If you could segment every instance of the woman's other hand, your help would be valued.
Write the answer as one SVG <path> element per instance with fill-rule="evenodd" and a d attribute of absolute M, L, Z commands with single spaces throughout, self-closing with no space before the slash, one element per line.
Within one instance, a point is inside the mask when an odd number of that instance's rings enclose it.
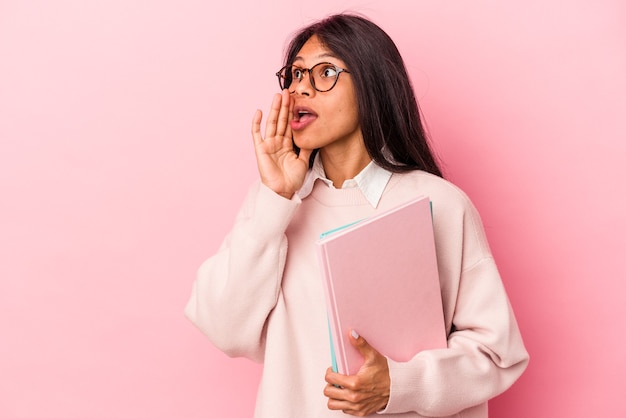
<path fill-rule="evenodd" d="M 274 96 L 266 125 L 264 139 L 261 134 L 262 111 L 257 110 L 252 121 L 252 133 L 257 161 L 262 183 L 285 198 L 290 199 L 296 191 L 301 188 L 307 171 L 311 150 L 300 150 L 299 156 L 293 149 L 292 134 L 290 123 L 293 117 L 290 93 L 285 89 L 282 93 Z"/>
<path fill-rule="evenodd" d="M 387 359 L 368 344 L 366 340 L 352 330 L 350 338 L 352 345 L 357 348 L 364 358 L 364 363 L 356 375 L 350 376 L 334 373 L 330 367 L 327 371 L 325 378 L 327 384 L 324 390 L 324 394 L 328 399 L 328 408 L 332 410 L 340 410 L 347 414 L 358 416 L 368 416 L 384 409 L 388 403 L 390 391 L 390 379 Z"/>

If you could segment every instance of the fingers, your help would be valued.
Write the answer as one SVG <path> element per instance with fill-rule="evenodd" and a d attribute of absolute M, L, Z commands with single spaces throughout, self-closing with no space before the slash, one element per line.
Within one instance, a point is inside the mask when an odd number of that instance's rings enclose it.
<path fill-rule="evenodd" d="M 341 410 L 345 413 L 351 414 L 358 411 L 359 407 L 358 403 L 363 400 L 363 397 L 357 392 L 350 391 L 343 387 L 328 383 L 324 389 L 324 394 L 328 399 L 328 408 L 332 410 Z"/>
<path fill-rule="evenodd" d="M 292 111 L 293 104 L 290 97 L 288 90 L 284 90 L 281 94 L 275 94 L 273 98 L 269 113 L 265 131 L 265 138 L 272 138 L 276 136 L 292 138 L 292 131 L 290 125 L 291 119 L 293 118 Z M 253 116 L 251 131 L 255 145 L 257 145 L 263 141 L 263 137 L 261 133 L 262 112 L 258 109 Z"/>
<path fill-rule="evenodd" d="M 252 136 L 253 138 L 254 144 L 257 145 L 263 141 L 263 139 L 261 135 L 261 129 L 262 111 L 257 109 L 253 117 L 251 129 Z"/>
<path fill-rule="evenodd" d="M 348 376 L 336 373 L 329 368 L 326 373 L 325 378 L 327 384 L 324 390 L 324 394 L 328 399 L 328 408 L 332 410 L 341 410 L 345 413 L 358 416 L 364 416 L 384 409 L 388 402 L 390 393 L 390 380 L 387 359 L 375 350 L 366 340 L 353 330 L 350 331 L 350 342 L 361 354 L 364 358 L 364 363 L 356 375 Z"/>
<path fill-rule="evenodd" d="M 359 335 L 355 330 L 350 330 L 350 341 L 353 346 L 357 349 L 364 358 L 365 362 L 369 359 L 377 356 L 378 352 L 371 347 L 364 338 Z"/>
<path fill-rule="evenodd" d="M 280 108 L 281 102 L 281 95 L 275 94 L 273 98 L 268 117 L 266 124 L 265 134 L 265 138 L 269 138 L 274 137 L 276 133 L 276 129 L 278 121 L 278 116 Z"/>
<path fill-rule="evenodd" d="M 324 394 L 328 399 L 327 405 L 329 409 L 334 410 L 341 410 L 345 413 L 349 413 L 356 409 L 356 405 L 352 402 L 346 399 L 344 393 L 342 393 L 342 388 L 338 388 L 334 386 L 329 384 L 324 388 Z"/>
<path fill-rule="evenodd" d="M 284 90 L 281 94 L 275 94 L 270 109 L 266 126 L 265 138 L 271 138 L 277 136 L 284 136 L 289 128 L 289 134 L 291 131 L 289 127 L 290 115 L 290 96 L 288 90 Z"/>
<path fill-rule="evenodd" d="M 353 390 L 355 382 L 355 377 L 353 376 L 344 375 L 334 372 L 332 368 L 328 368 L 325 376 L 325 380 L 330 387 L 341 389 L 347 388 Z"/>
<path fill-rule="evenodd" d="M 279 114 L 278 118 L 277 135 L 282 136 L 287 136 L 291 137 L 290 121 L 292 117 L 291 108 L 291 96 L 286 88 L 282 93 L 282 100 Z"/>
<path fill-rule="evenodd" d="M 388 398 L 375 393 L 368 392 L 347 390 L 328 384 L 324 390 L 324 395 L 328 398 L 327 407 L 331 410 L 340 410 L 347 414 L 355 416 L 366 416 L 374 413 L 383 410 L 388 401 Z"/>
<path fill-rule="evenodd" d="M 283 134 L 286 138 L 292 139 L 293 137 L 291 126 L 291 121 L 293 118 L 292 107 L 293 109 L 293 102 L 291 102 L 290 107 L 289 105 L 288 111 L 285 130 Z"/>

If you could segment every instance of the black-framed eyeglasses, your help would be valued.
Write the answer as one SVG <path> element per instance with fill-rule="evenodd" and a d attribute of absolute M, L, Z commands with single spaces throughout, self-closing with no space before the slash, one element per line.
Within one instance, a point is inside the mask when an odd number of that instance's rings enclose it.
<path fill-rule="evenodd" d="M 326 92 L 332 89 L 337 83 L 339 76 L 342 72 L 350 73 L 350 71 L 339 67 L 331 63 L 325 62 L 317 64 L 310 68 L 303 68 L 293 65 L 288 65 L 282 68 L 276 73 L 281 89 L 285 89 L 290 87 L 294 80 L 300 82 L 304 79 L 305 73 L 309 73 L 309 79 L 312 86 L 317 92 Z"/>

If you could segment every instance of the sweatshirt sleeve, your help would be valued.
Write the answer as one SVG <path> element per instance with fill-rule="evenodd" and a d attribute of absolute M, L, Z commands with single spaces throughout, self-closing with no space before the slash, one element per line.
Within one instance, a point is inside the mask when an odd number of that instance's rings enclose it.
<path fill-rule="evenodd" d="M 452 213 L 445 213 L 444 226 L 439 225 L 440 242 L 437 246 L 444 312 L 448 329 L 448 347 L 444 349 L 426 350 L 419 353 L 409 362 L 398 362 L 388 359 L 391 381 L 391 391 L 389 403 L 382 414 L 414 411 L 424 416 L 442 417 L 452 415 L 481 404 L 503 392 L 513 384 L 526 368 L 529 357 L 524 346 L 510 303 L 495 263 L 490 252 L 479 216 L 469 200 L 465 200 L 463 207 Z"/>
<path fill-rule="evenodd" d="M 287 249 L 286 229 L 300 203 L 298 196 L 288 200 L 276 194 L 258 181 L 251 189 L 235 221 L 234 226 L 223 242 L 218 252 L 203 263 L 198 270 L 190 298 L 185 309 L 185 314 L 210 340 L 216 347 L 232 357 L 243 356 L 256 361 L 262 361 L 264 350 L 264 329 L 266 320 L 278 300 Z"/>

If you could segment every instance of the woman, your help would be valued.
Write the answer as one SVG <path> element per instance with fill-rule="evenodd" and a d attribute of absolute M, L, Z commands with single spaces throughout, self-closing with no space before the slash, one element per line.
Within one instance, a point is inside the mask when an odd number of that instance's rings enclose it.
<path fill-rule="evenodd" d="M 463 192 L 443 179 L 424 134 L 416 101 L 401 57 L 392 40 L 378 26 L 360 16 L 335 15 L 300 30 L 289 46 L 284 66 L 277 74 L 282 90 L 272 101 L 264 136 L 261 131 L 262 112 L 256 111 L 251 127 L 261 181 L 254 184 L 220 250 L 200 267 L 185 314 L 227 355 L 245 357 L 265 363 L 254 416 L 277 418 L 335 417 L 343 413 L 360 416 L 377 413 L 408 417 L 433 416 L 487 417 L 487 401 L 507 389 L 524 371 L 528 357 L 476 210 Z M 314 245 L 320 233 L 391 208 L 420 195 L 429 195 L 434 207 L 433 218 L 448 348 L 419 352 L 412 360 L 400 363 L 387 358 L 354 332 L 351 341 L 364 357 L 364 364 L 355 376 L 343 376 L 330 370 L 327 316 Z"/>

